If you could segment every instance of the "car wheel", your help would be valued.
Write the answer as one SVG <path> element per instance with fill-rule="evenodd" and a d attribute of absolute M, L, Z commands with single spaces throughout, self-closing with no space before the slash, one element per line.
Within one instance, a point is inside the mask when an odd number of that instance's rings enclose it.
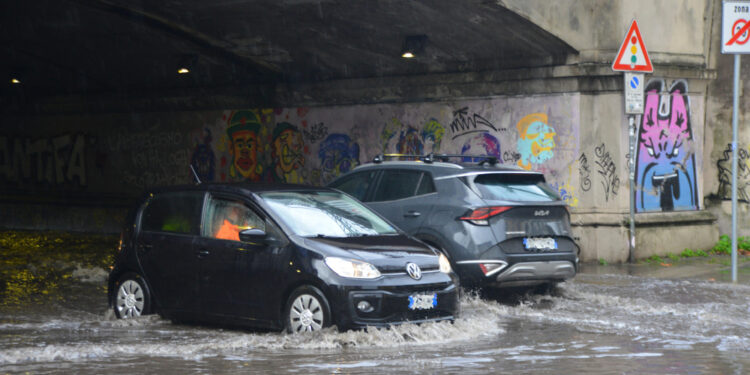
<path fill-rule="evenodd" d="M 330 307 L 326 298 L 320 290 L 312 286 L 303 286 L 294 290 L 287 301 L 285 312 L 286 330 L 290 333 L 295 333 L 312 332 L 320 330 L 331 325 L 331 318 Z"/>
<path fill-rule="evenodd" d="M 120 278 L 116 285 L 117 291 L 114 297 L 114 311 L 117 317 L 121 319 L 128 318 L 133 318 L 150 313 L 151 305 L 151 299 L 150 292 L 145 282 L 141 276 L 137 274 L 129 273 Z"/>

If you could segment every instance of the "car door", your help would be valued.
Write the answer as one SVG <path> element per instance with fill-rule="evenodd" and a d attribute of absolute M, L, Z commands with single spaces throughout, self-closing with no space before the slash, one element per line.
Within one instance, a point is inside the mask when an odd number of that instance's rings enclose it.
<path fill-rule="evenodd" d="M 389 169 L 384 170 L 370 199 L 366 204 L 387 218 L 402 230 L 410 234 L 416 234 L 426 218 L 430 213 L 436 197 L 434 183 L 429 173 L 416 170 Z"/>
<path fill-rule="evenodd" d="M 239 197 L 229 195 L 211 194 L 208 200 L 204 214 L 205 224 L 201 236 L 196 243 L 196 248 L 200 258 L 200 287 L 201 311 L 210 316 L 239 317 L 246 319 L 262 318 L 261 310 L 267 299 L 264 294 L 273 283 L 273 279 L 278 276 L 270 270 L 274 248 L 263 243 L 240 242 L 238 232 L 243 229 L 256 228 L 267 231 L 266 220 L 259 209 L 248 201 Z M 233 233 L 231 237 L 225 236 L 229 232 Z M 226 229 L 234 225 L 235 229 Z"/>
<path fill-rule="evenodd" d="M 140 216 L 139 232 L 136 242 L 136 252 L 145 277 L 160 308 L 167 314 L 173 311 L 196 312 L 197 308 L 196 298 L 198 289 L 197 278 L 199 268 L 193 248 L 194 242 L 200 231 L 201 208 L 205 193 L 197 191 L 187 191 L 156 194 L 146 204 Z"/>

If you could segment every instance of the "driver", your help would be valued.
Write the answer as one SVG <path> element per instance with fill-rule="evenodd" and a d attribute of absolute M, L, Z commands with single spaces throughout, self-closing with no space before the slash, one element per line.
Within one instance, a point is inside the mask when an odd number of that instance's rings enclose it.
<path fill-rule="evenodd" d="M 239 233 L 241 230 L 248 229 L 248 225 L 247 221 L 242 214 L 242 208 L 238 206 L 229 206 L 224 208 L 224 218 L 221 226 L 215 236 L 215 238 L 222 239 L 239 241 Z"/>

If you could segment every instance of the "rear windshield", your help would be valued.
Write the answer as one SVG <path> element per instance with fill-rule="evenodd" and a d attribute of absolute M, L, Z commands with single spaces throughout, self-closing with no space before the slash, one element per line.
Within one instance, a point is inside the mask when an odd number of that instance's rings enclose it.
<path fill-rule="evenodd" d="M 555 201 L 560 199 L 558 193 L 546 184 L 542 175 L 528 174 L 485 174 L 475 177 L 474 182 L 484 199 L 492 199 L 512 201 L 535 202 L 542 202 Z"/>

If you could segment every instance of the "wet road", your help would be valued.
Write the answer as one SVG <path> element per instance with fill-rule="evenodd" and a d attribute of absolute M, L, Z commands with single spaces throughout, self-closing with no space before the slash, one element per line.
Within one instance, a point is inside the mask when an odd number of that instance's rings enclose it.
<path fill-rule="evenodd" d="M 173 374 L 196 373 L 424 373 L 635 374 L 750 374 L 750 282 L 733 285 L 714 275 L 700 272 L 706 266 L 663 267 L 648 264 L 634 267 L 588 266 L 573 280 L 548 293 L 534 294 L 501 293 L 483 297 L 465 296 L 462 301 L 463 316 L 453 324 L 402 325 L 391 329 L 339 333 L 333 330 L 300 337 L 285 334 L 180 325 L 152 316 L 127 321 L 114 319 L 107 310 L 105 285 L 108 250 L 112 238 L 81 239 L 6 241 L 0 236 L 0 250 L 4 258 L 0 271 L 0 373 L 52 373 L 109 374 L 156 373 Z"/>

